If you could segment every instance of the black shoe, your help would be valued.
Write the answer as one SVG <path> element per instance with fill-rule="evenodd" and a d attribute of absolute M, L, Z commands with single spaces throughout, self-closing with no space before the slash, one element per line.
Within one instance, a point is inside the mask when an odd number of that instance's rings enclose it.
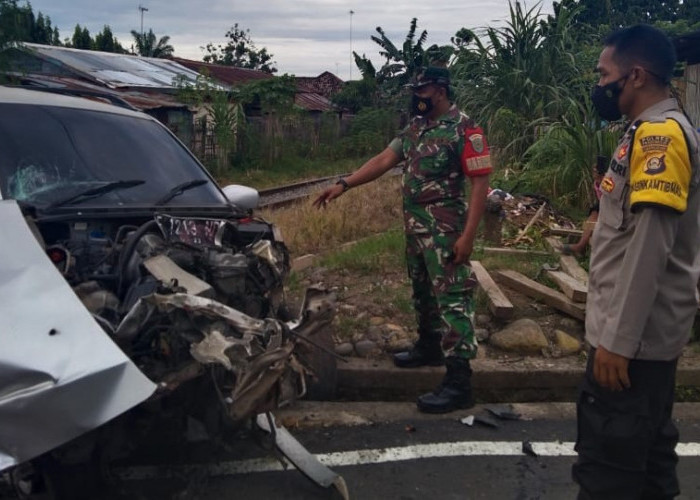
<path fill-rule="evenodd" d="M 460 409 L 465 409 L 472 408 L 475 404 L 471 389 L 465 390 L 446 386 L 442 386 L 439 392 L 430 392 L 419 397 L 417 401 L 417 406 L 420 411 L 426 413 L 445 413 Z"/>
<path fill-rule="evenodd" d="M 413 368 L 423 366 L 441 366 L 445 364 L 445 359 L 442 351 L 440 347 L 427 349 L 417 345 L 410 350 L 394 354 L 393 359 L 395 366 L 402 368 Z"/>
<path fill-rule="evenodd" d="M 447 372 L 442 382 L 435 391 L 420 396 L 417 401 L 417 405 L 419 410 L 426 413 L 445 413 L 453 411 L 457 409 L 466 409 L 474 406 L 474 401 L 471 386 L 471 368 L 468 360 L 454 357 L 450 357 L 446 359 Z"/>

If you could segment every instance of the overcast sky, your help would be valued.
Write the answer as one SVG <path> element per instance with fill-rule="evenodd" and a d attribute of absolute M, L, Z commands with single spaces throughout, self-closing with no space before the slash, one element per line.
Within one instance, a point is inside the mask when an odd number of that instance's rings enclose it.
<path fill-rule="evenodd" d="M 417 17 L 419 31 L 428 30 L 427 46 L 449 44 L 450 37 L 462 27 L 473 28 L 500 25 L 508 18 L 508 0 L 218 0 L 200 2 L 189 0 L 140 0 L 90 0 L 30 0 L 35 14 L 40 11 L 51 18 L 52 24 L 60 29 L 61 40 L 72 35 L 76 23 L 88 28 L 92 37 L 107 24 L 124 47 L 129 48 L 132 42 L 130 30 L 141 31 L 141 5 L 149 10 L 143 12 L 143 31 L 152 28 L 158 37 L 168 35 L 178 57 L 200 60 L 205 53 L 201 48 L 208 43 L 225 43 L 225 34 L 235 23 L 247 30 L 258 49 L 265 47 L 274 57 L 279 75 L 286 73 L 302 76 L 315 76 L 325 71 L 331 71 L 343 79 L 359 78 L 359 72 L 351 61 L 351 49 L 370 58 L 378 69 L 383 62 L 378 53 L 380 47 L 369 39 L 380 25 L 394 43 L 402 43 L 408 31 L 412 17 Z M 527 0 L 526 7 L 540 6 L 543 14 L 552 12 L 552 0 L 544 0 L 540 3 Z"/>

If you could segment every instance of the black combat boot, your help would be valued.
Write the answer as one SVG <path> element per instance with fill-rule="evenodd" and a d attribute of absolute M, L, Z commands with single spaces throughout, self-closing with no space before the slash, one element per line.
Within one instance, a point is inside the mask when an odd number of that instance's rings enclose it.
<path fill-rule="evenodd" d="M 457 409 L 465 409 L 473 407 L 474 403 L 471 385 L 471 371 L 469 360 L 452 356 L 445 359 L 447 372 L 441 384 L 435 391 L 420 396 L 417 401 L 417 405 L 419 410 L 426 413 L 445 413 L 453 411 Z"/>
<path fill-rule="evenodd" d="M 445 364 L 445 360 L 441 345 L 441 336 L 434 335 L 429 337 L 420 337 L 411 350 L 397 353 L 393 357 L 394 363 L 397 367 L 404 368 L 413 368 L 423 366 L 441 366 Z"/>

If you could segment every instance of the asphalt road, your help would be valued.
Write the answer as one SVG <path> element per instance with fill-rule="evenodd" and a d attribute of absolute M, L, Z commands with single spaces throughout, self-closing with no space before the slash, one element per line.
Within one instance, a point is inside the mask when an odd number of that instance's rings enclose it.
<path fill-rule="evenodd" d="M 470 427 L 458 420 L 469 415 L 489 416 L 483 407 L 443 416 L 426 417 L 416 413 L 412 405 L 389 405 L 394 411 L 387 411 L 380 402 L 369 409 L 349 403 L 328 407 L 305 406 L 295 417 L 286 417 L 287 422 L 302 427 L 291 430 L 294 436 L 344 478 L 352 499 L 556 499 L 575 498 L 576 488 L 570 478 L 570 468 L 575 458 L 571 449 L 575 436 L 575 422 L 572 405 L 538 405 L 537 411 L 524 411 L 516 407 L 529 420 L 495 420 L 500 427 L 493 428 L 477 423 Z M 250 439 L 243 439 L 233 444 L 232 451 L 216 457 L 199 454 L 197 467 L 154 468 L 143 468 L 132 462 L 123 471 L 132 478 L 122 483 L 118 497 L 149 500 L 175 498 L 208 499 L 333 499 L 342 497 L 334 490 L 319 488 L 296 470 L 278 471 L 278 463 Z M 677 413 L 683 453 L 678 469 L 682 490 L 681 499 L 700 499 L 700 404 L 683 405 Z M 530 442 L 538 457 L 521 453 L 523 440 Z M 237 473 L 254 462 L 259 472 Z"/>

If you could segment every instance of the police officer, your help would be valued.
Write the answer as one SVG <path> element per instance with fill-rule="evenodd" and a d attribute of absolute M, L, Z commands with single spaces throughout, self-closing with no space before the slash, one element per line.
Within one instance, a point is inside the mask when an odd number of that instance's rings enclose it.
<path fill-rule="evenodd" d="M 420 396 L 417 403 L 419 410 L 431 413 L 440 413 L 473 406 L 470 359 L 476 357 L 477 345 L 474 335 L 472 293 L 476 283 L 468 266 L 478 224 L 484 211 L 491 167 L 488 145 L 481 129 L 451 102 L 449 72 L 445 68 L 427 67 L 412 85 L 412 105 L 413 117 L 405 129 L 380 153 L 369 160 L 351 175 L 339 180 L 338 184 L 327 189 L 314 201 L 314 205 L 322 207 L 349 189 L 374 180 L 405 160 L 402 187 L 407 266 L 413 289 L 413 298 L 417 316 L 419 338 L 412 350 L 394 355 L 394 363 L 401 368 L 446 364 L 446 375 L 441 385 L 433 392 Z M 468 210 L 464 192 L 466 177 L 471 181 L 471 195 Z"/>
<path fill-rule="evenodd" d="M 579 499 L 671 499 L 680 493 L 676 473 L 678 432 L 671 418 L 677 361 L 689 337 L 698 305 L 695 286 L 700 275 L 700 263 L 697 257 L 700 244 L 700 158 L 696 131 L 671 97 L 669 87 L 675 63 L 675 51 L 669 39 L 660 31 L 644 24 L 616 31 L 606 39 L 597 67 L 601 77 L 591 97 L 602 119 L 613 121 L 624 115 L 630 120 L 601 183 L 600 213 L 593 237 L 586 321 L 586 338 L 592 347 L 578 402 L 578 459 L 573 468 L 573 477 L 580 487 Z"/>

